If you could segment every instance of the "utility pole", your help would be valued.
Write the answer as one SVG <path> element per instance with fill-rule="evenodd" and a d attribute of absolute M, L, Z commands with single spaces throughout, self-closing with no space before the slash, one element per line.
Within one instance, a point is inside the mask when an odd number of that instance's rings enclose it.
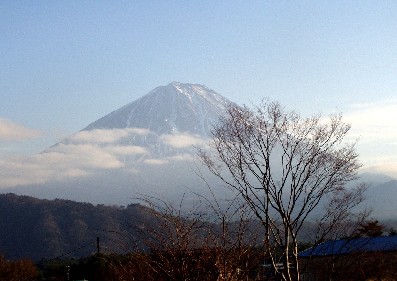
<path fill-rule="evenodd" d="M 96 241 L 97 250 L 97 254 L 96 258 L 97 264 L 97 270 L 96 268 L 97 274 L 97 279 L 98 277 L 101 281 L 102 279 L 102 270 L 101 265 L 100 248 L 100 240 L 98 235 Z"/>
<path fill-rule="evenodd" d="M 70 279 L 70 266 L 68 265 L 66 266 L 67 272 L 67 281 L 71 280 Z"/>
<path fill-rule="evenodd" d="M 100 241 L 98 236 L 96 241 L 97 247 L 97 253 L 99 257 L 100 251 Z"/>

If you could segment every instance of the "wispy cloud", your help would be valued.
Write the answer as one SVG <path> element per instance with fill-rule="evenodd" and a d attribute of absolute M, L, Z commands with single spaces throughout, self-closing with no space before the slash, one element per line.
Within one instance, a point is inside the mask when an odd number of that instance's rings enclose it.
<path fill-rule="evenodd" d="M 49 160 L 49 155 L 54 154 L 58 157 L 54 158 L 57 160 L 58 166 L 65 167 L 65 168 L 70 166 L 77 167 L 95 168 L 104 169 L 119 168 L 123 166 L 122 162 L 112 152 L 112 147 L 102 147 L 97 145 L 85 144 L 73 145 L 75 144 L 64 145 L 66 144 L 60 144 L 54 149 L 50 152 L 44 153 L 40 155 L 47 156 L 45 160 Z"/>
<path fill-rule="evenodd" d="M 60 143 L 39 154 L 31 156 L 19 157 L 9 157 L 0 161 L 0 187 L 8 187 L 29 184 L 39 184 L 51 181 L 61 181 L 70 178 L 87 176 L 102 170 L 111 169 L 132 169 L 132 167 L 127 167 L 125 160 L 126 156 L 134 156 L 138 157 L 144 154 L 150 154 L 146 148 L 136 145 L 120 145 L 116 142 L 125 136 L 136 135 L 145 135 L 149 131 L 140 129 L 119 129 L 115 130 L 96 130 L 84 132 L 80 132 L 70 138 L 64 143 Z"/>
<path fill-rule="evenodd" d="M 169 163 L 169 161 L 165 159 L 153 158 L 149 159 L 145 159 L 143 162 L 143 163 L 151 165 L 164 165 Z"/>
<path fill-rule="evenodd" d="M 72 142 L 80 142 L 101 143 L 112 143 L 130 135 L 134 135 L 143 136 L 149 134 L 149 130 L 140 128 L 127 128 L 123 129 L 97 129 L 89 131 L 81 131 L 66 139 Z"/>
<path fill-rule="evenodd" d="M 192 161 L 196 159 L 194 155 L 186 153 L 182 154 L 178 154 L 174 156 L 169 157 L 166 159 L 173 161 Z"/>
<path fill-rule="evenodd" d="M 397 161 L 386 161 L 383 163 L 377 163 L 376 165 L 372 165 L 364 166 L 362 170 L 364 172 L 376 173 L 380 173 L 385 174 L 392 177 L 397 178 Z"/>
<path fill-rule="evenodd" d="M 394 102 L 381 104 L 380 103 L 361 105 L 357 105 L 352 108 L 352 110 L 345 115 L 345 119 L 352 124 L 352 133 L 359 137 L 361 142 L 372 142 L 375 140 L 382 140 L 382 142 L 395 142 L 397 138 L 397 122 L 395 121 L 397 116 L 397 101 Z"/>
<path fill-rule="evenodd" d="M 0 159 L 0 187 L 9 187 L 21 185 L 36 184 L 41 184 L 49 182 L 64 181 L 72 178 L 92 176 L 105 170 L 120 169 L 130 173 L 138 173 L 142 169 L 142 165 L 160 166 L 168 164 L 174 161 L 189 161 L 194 160 L 194 156 L 186 152 L 165 157 L 158 157 L 151 154 L 149 148 L 134 144 L 135 139 L 139 144 L 144 138 L 140 138 L 152 133 L 148 130 L 142 129 L 100 129 L 89 131 L 81 131 L 39 154 L 31 156 L 19 157 L 11 157 Z M 160 141 L 174 148 L 187 148 L 193 145 L 202 145 L 206 142 L 199 137 L 186 134 L 178 134 L 176 135 L 167 135 L 159 137 Z M 122 145 L 119 143 L 133 143 L 130 145 Z"/>
<path fill-rule="evenodd" d="M 172 156 L 161 158 L 150 158 L 143 160 L 143 163 L 151 165 L 155 165 L 157 166 L 169 164 L 170 162 L 177 161 L 193 161 L 196 159 L 194 155 L 187 153 L 183 153 L 181 154 L 177 154 Z"/>
<path fill-rule="evenodd" d="M 206 141 L 202 138 L 198 136 L 187 134 L 168 134 L 166 135 L 162 135 L 160 138 L 161 141 L 166 144 L 172 147 L 177 148 L 185 148 L 195 146 L 201 146 L 206 144 Z"/>
<path fill-rule="evenodd" d="M 43 134 L 37 130 L 28 128 L 22 125 L 18 124 L 15 123 L 3 118 L 0 118 L 0 141 L 18 141 L 31 139 L 39 137 Z"/>
<path fill-rule="evenodd" d="M 147 149 L 140 146 L 130 145 L 128 146 L 110 146 L 106 148 L 109 152 L 120 155 L 130 155 L 143 154 L 147 154 L 149 153 Z"/>
<path fill-rule="evenodd" d="M 127 168 L 122 156 L 129 155 L 138 155 L 146 153 L 146 149 L 136 146 L 107 146 L 103 147 L 95 144 L 60 144 L 43 153 L 27 157 L 16 157 L 4 159 L 0 163 L 0 187 L 8 187 L 29 184 L 38 184 L 50 181 L 61 181 L 70 178 L 90 175 L 101 170 L 112 169 Z"/>
<path fill-rule="evenodd" d="M 360 154 L 360 158 L 364 165 L 363 170 L 370 170 L 378 172 L 382 172 L 392 176 L 397 176 L 397 148 L 396 144 L 397 136 L 397 122 L 395 121 L 397 117 L 397 100 L 391 100 L 387 101 L 368 104 L 357 104 L 351 107 L 351 110 L 344 115 L 344 120 L 352 124 L 351 137 L 358 138 L 357 150 Z"/>

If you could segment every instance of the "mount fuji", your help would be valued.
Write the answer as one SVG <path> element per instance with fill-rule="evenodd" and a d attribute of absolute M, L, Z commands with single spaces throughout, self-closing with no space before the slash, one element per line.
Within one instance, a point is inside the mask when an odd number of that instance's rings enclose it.
<path fill-rule="evenodd" d="M 84 130 L 126 128 L 145 128 L 159 135 L 182 132 L 208 137 L 210 133 L 211 126 L 217 121 L 220 115 L 224 114 L 226 108 L 231 102 L 217 93 L 202 85 L 194 84 L 184 84 L 177 82 L 173 82 L 165 86 L 158 87 L 139 99 L 122 107 L 87 126 Z"/>
<path fill-rule="evenodd" d="M 29 172 L 22 172 L 27 179 L 7 190 L 14 193 L 49 199 L 60 198 L 94 203 L 123 205 L 131 203 L 135 198 L 147 194 L 171 200 L 194 193 L 204 194 L 208 189 L 197 173 L 204 172 L 197 167 L 196 147 L 206 146 L 211 136 L 211 128 L 226 111 L 232 102 L 214 91 L 202 85 L 173 82 L 165 86 L 158 87 L 136 100 L 110 113 L 44 151 L 32 160 L 32 165 L 37 165 L 38 174 L 30 176 Z"/>
<path fill-rule="evenodd" d="M 147 195 L 170 201 L 179 201 L 182 197 L 187 201 L 188 197 L 197 198 L 196 194 L 208 197 L 224 198 L 228 196 L 225 188 L 219 187 L 220 182 L 210 175 L 206 168 L 200 166 L 196 156 L 196 147 L 205 147 L 210 139 L 212 126 L 225 114 L 228 106 L 235 103 L 202 85 L 173 82 L 165 86 L 158 87 L 136 100 L 108 114 L 39 154 L 27 159 L 12 160 L 1 166 L 0 177 L 0 187 L 2 191 L 48 199 L 60 198 L 97 204 L 122 205 L 133 203 L 135 199 Z M 397 210 L 394 204 L 381 204 L 396 199 L 396 182 L 394 178 L 387 178 L 383 175 L 377 176 L 364 174 L 360 176 L 362 181 L 372 183 L 367 193 L 367 205 L 374 210 L 374 215 L 381 217 L 393 217 Z M 208 188 L 207 183 L 212 187 L 211 192 Z M 6 178 L 2 175 L 11 175 Z"/>

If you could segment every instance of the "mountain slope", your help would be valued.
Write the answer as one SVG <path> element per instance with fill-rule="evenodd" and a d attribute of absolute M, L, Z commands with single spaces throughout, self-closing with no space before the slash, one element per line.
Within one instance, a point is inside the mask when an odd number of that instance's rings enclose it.
<path fill-rule="evenodd" d="M 365 203 L 368 207 L 372 209 L 372 215 L 379 219 L 387 219 L 396 220 L 397 206 L 396 202 L 397 196 L 397 180 L 391 180 L 386 182 L 379 185 L 374 185 L 369 187 L 366 194 L 367 199 Z"/>
<path fill-rule="evenodd" d="M 84 130 L 124 128 L 145 128 L 157 134 L 167 134 L 181 132 L 196 134 L 202 136 L 210 136 L 210 130 L 212 126 L 225 111 L 230 101 L 213 91 L 202 85 L 194 84 L 185 84 L 174 82 L 164 86 L 158 87 L 139 99 L 109 114 L 87 126 Z"/>
<path fill-rule="evenodd" d="M 140 194 L 150 194 L 170 200 L 178 200 L 186 193 L 209 193 L 206 184 L 197 176 L 196 147 L 206 145 L 209 140 L 211 128 L 225 112 L 231 101 L 202 85 L 173 82 L 165 86 L 158 87 L 140 98 L 106 115 L 75 134 L 68 137 L 41 153 L 22 163 L 15 163 L 19 170 L 10 168 L 9 174 L 15 175 L 10 181 L 14 186 L 5 191 L 48 199 L 61 198 L 94 203 L 115 204 L 127 205 Z"/>

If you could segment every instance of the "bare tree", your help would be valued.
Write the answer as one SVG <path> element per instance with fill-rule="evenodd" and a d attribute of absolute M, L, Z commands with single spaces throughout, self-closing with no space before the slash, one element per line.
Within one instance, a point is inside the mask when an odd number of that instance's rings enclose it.
<path fill-rule="evenodd" d="M 315 243 L 325 238 L 333 229 L 345 224 L 351 217 L 352 208 L 362 202 L 365 185 L 360 185 L 355 188 L 346 188 L 346 184 L 356 178 L 357 171 L 360 166 L 354 143 L 346 143 L 345 139 L 351 126 L 344 123 L 341 116 L 333 116 L 325 122 L 319 115 L 304 119 L 294 112 L 287 112 L 277 103 L 264 101 L 260 106 L 253 108 L 232 106 L 228 109 L 228 113 L 213 130 L 213 139 L 210 145 L 211 151 L 200 149 L 198 153 L 203 163 L 232 190 L 242 197 L 251 210 L 264 227 L 264 244 L 266 251 L 265 256 L 269 258 L 275 270 L 279 272 L 284 280 L 299 280 L 298 247 L 298 236 L 305 221 L 309 219 L 317 219 L 319 223 Z M 325 211 L 320 213 L 320 208 Z"/>
<path fill-rule="evenodd" d="M 183 208 L 183 199 L 178 206 L 166 201 L 151 197 L 145 197 L 141 200 L 153 210 L 154 215 L 157 219 L 152 227 L 146 229 L 147 233 L 146 243 L 152 254 L 148 264 L 158 277 L 168 280 L 220 280 L 224 281 L 241 280 L 247 280 L 263 260 L 263 249 L 260 248 L 259 237 L 263 228 L 254 221 L 250 210 L 242 204 L 240 198 L 220 203 L 217 198 L 209 199 L 197 193 L 198 199 L 193 206 L 189 203 L 189 208 Z"/>
<path fill-rule="evenodd" d="M 221 203 L 215 196 L 211 200 L 205 197 L 207 204 L 207 212 L 213 214 L 211 219 L 217 226 L 212 228 L 209 234 L 212 249 L 217 258 L 216 263 L 219 272 L 218 281 L 248 280 L 263 261 L 263 250 L 260 243 L 260 237 L 263 232 L 263 228 L 257 224 L 252 212 L 242 201 L 240 197 L 236 197 Z"/>
<path fill-rule="evenodd" d="M 214 257 L 208 240 L 210 231 L 212 227 L 207 221 L 204 213 L 198 210 L 198 206 L 191 206 L 190 210 L 183 211 L 183 198 L 178 207 L 172 203 L 161 199 L 150 197 L 145 197 L 141 200 L 150 207 L 156 220 L 151 227 L 146 228 L 148 238 L 144 240 L 151 253 L 151 257 L 148 264 L 156 274 L 159 280 L 213 280 L 217 274 Z"/>

